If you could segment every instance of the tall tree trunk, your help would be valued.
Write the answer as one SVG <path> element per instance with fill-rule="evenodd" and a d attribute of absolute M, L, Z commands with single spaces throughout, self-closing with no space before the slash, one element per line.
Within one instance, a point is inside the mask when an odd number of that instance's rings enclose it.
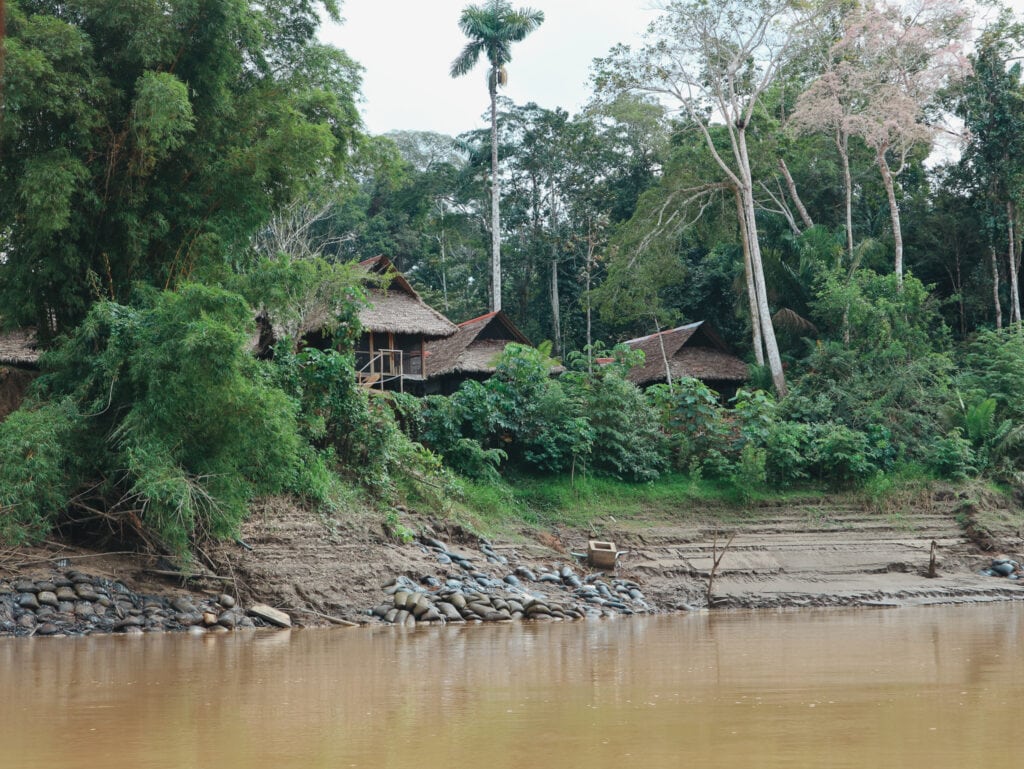
<path fill-rule="evenodd" d="M 854 245 L 852 225 L 852 180 L 849 157 L 849 137 L 844 131 L 837 129 L 836 141 L 840 156 L 843 172 L 845 203 L 845 213 L 847 248 L 849 263 L 853 265 L 854 253 Z"/>
<path fill-rule="evenodd" d="M 591 291 L 593 266 L 596 247 L 596 238 L 593 231 L 593 222 L 588 223 L 587 252 L 585 267 L 586 326 L 586 346 L 588 362 L 588 374 L 593 375 L 592 305 Z"/>
<path fill-rule="evenodd" d="M 1016 231 L 1015 222 L 1016 208 L 1012 201 L 1007 202 L 1009 275 L 1011 304 L 1010 311 L 1011 317 L 1009 322 L 1021 325 L 1021 309 L 1019 291 L 1019 269 L 1016 242 Z"/>
<path fill-rule="evenodd" d="M 663 336 L 661 330 L 658 320 L 656 315 L 652 315 L 656 330 L 666 378 L 666 382 L 670 393 L 673 393 L 673 382 Z"/>
<path fill-rule="evenodd" d="M 734 188 L 735 199 L 744 261 L 744 267 L 748 301 L 751 321 L 752 344 L 757 365 L 762 367 L 765 362 L 756 288 L 751 266 L 750 249 L 742 199 L 738 189 Z"/>
<path fill-rule="evenodd" d="M 551 265 L 550 296 L 552 319 L 553 346 L 556 355 L 560 355 L 562 351 L 560 315 L 560 303 L 558 277 L 558 250 L 556 205 L 554 184 L 552 183 L 550 191 L 549 214 L 551 237 Z"/>
<path fill-rule="evenodd" d="M 998 267 L 998 261 L 994 244 L 990 244 L 990 259 L 993 278 L 993 295 L 995 319 L 995 324 L 997 329 L 1002 329 L 1002 317 L 1000 297 L 1000 285 Z"/>
<path fill-rule="evenodd" d="M 6 23 L 5 0 L 0 0 L 0 134 L 4 133 L 2 130 L 4 123 L 5 109 L 4 86 L 5 57 L 6 49 Z"/>
<path fill-rule="evenodd" d="M 489 81 L 489 89 L 491 113 L 491 227 L 492 231 L 491 266 L 491 311 L 496 312 L 502 309 L 501 263 L 500 248 L 500 241 L 501 237 L 499 204 L 500 200 L 500 190 L 498 174 L 498 141 L 496 95 L 498 79 L 500 75 L 498 67 L 492 66 Z"/>
<path fill-rule="evenodd" d="M 786 183 L 787 188 L 800 216 L 805 228 L 812 228 L 814 224 L 797 191 L 795 183 L 783 158 L 778 158 L 778 164 Z"/>
<path fill-rule="evenodd" d="M 744 129 L 740 127 L 737 131 L 738 158 L 741 166 L 741 192 L 750 252 L 751 266 L 756 289 L 758 309 L 767 359 L 778 398 L 784 398 L 788 391 L 767 298 L 767 292 L 757 231 L 755 207 L 749 158 Z"/>
<path fill-rule="evenodd" d="M 440 229 L 439 238 L 441 269 L 441 277 L 443 296 L 443 300 L 446 312 L 449 312 L 449 300 L 447 284 L 446 265 L 446 240 L 445 217 L 445 209 L 443 200 L 440 205 L 441 231 Z"/>
<path fill-rule="evenodd" d="M 880 170 L 888 199 L 891 217 L 894 241 L 894 268 L 898 284 L 901 288 L 903 281 L 903 243 L 899 210 L 895 195 L 894 180 L 885 155 L 885 149 L 876 152 L 876 160 Z"/>

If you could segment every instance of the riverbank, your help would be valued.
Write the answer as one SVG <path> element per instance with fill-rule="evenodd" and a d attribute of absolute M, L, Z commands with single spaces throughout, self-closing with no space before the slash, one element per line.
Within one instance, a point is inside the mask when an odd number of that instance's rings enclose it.
<path fill-rule="evenodd" d="M 206 550 L 187 576 L 168 561 L 130 553 L 101 553 L 59 541 L 0 554 L 0 632 L 7 634 L 75 634 L 177 630 L 217 632 L 276 623 L 266 609 L 277 609 L 294 625 L 357 624 L 572 619 L 715 608 L 765 608 L 923 605 L 1024 599 L 1024 582 L 980 574 L 1001 553 L 1022 560 L 1024 519 L 1020 510 L 1003 496 L 934 490 L 877 505 L 852 497 L 818 497 L 737 507 L 594 517 L 583 527 L 509 527 L 487 540 L 451 520 L 401 512 L 400 531 L 416 535 L 410 542 L 395 541 L 395 516 L 385 523 L 369 514 L 330 521 L 285 499 L 266 500 L 256 507 L 239 540 Z M 614 572 L 595 572 L 573 554 L 585 553 L 589 538 L 613 542 L 620 555 Z"/>

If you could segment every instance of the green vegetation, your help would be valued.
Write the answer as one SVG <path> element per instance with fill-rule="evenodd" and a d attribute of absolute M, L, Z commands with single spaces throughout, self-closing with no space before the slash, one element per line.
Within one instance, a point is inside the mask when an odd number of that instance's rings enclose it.
<path fill-rule="evenodd" d="M 460 22 L 469 42 L 451 72 L 464 75 L 482 54 L 488 60 L 492 126 L 454 139 L 420 131 L 365 137 L 357 113 L 360 66 L 315 37 L 321 14 L 337 19 L 338 3 L 226 0 L 128 4 L 8 0 L 0 51 L 0 326 L 34 326 L 46 351 L 28 401 L 0 425 L 0 541 L 31 543 L 68 526 L 100 531 L 183 556 L 207 538 L 236 535 L 254 497 L 287 492 L 330 514 L 346 504 L 378 508 L 396 541 L 412 536 L 395 511 L 402 505 L 481 521 L 581 525 L 703 506 L 727 516 L 755 500 L 843 490 L 894 516 L 936 478 L 979 486 L 1024 484 L 1024 339 L 1019 282 L 1024 181 L 1017 157 L 1024 117 L 1019 51 L 1024 29 L 1007 10 L 979 31 L 970 68 L 955 54 L 967 33 L 962 9 L 931 1 L 922 15 L 893 14 L 879 4 L 675 0 L 636 49 L 618 46 L 594 68 L 594 99 L 579 115 L 496 98 L 512 45 L 537 29 L 544 15 L 497 0 L 465 9 Z M 387 253 L 430 302 L 458 321 L 501 305 L 540 346 L 508 345 L 486 381 L 467 380 L 452 396 L 372 395 L 357 385 L 355 356 L 366 280 L 347 261 Z M 681 377 L 641 390 L 628 379 L 641 354 L 613 343 L 699 319 L 714 325 L 751 364 L 751 381 L 726 401 L 696 378 Z M 961 158 L 926 164 L 940 113 L 956 113 L 970 129 Z M 653 94 L 685 94 L 672 115 Z M 721 56 L 723 34 L 745 64 Z"/>

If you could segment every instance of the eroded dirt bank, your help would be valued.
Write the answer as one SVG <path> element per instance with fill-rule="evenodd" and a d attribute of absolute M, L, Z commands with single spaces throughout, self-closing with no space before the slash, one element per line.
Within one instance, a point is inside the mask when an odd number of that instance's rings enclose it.
<path fill-rule="evenodd" d="M 708 606 L 708 582 L 716 554 L 721 555 L 710 596 L 714 607 L 891 606 L 1024 599 L 1024 582 L 979 574 L 1000 553 L 1022 561 L 1024 514 L 997 501 L 970 501 L 951 491 L 908 501 L 881 510 L 841 498 L 756 507 L 744 513 L 688 510 L 660 518 L 599 519 L 587 530 L 511 531 L 488 542 L 450 522 L 409 515 L 402 522 L 420 535 L 414 542 L 399 543 L 388 537 L 373 518 L 335 523 L 279 499 L 263 503 L 247 523 L 240 542 L 225 543 L 207 552 L 198 576 L 186 580 L 174 575 L 166 562 L 138 555 L 96 553 L 59 542 L 0 554 L 0 579 L 8 585 L 7 611 L 18 632 L 28 634 L 35 625 L 19 616 L 15 583 L 28 579 L 51 580 L 70 569 L 124 585 L 137 596 L 190 597 L 208 602 L 227 593 L 244 607 L 262 603 L 288 613 L 297 625 L 380 623 L 393 606 L 400 621 L 413 613 L 413 599 L 402 594 L 464 594 L 482 607 L 459 618 L 501 620 L 514 615 L 526 596 L 540 596 L 541 605 L 524 615 L 540 619 L 699 609 Z M 598 576 L 572 554 L 585 552 L 589 537 L 614 542 L 620 552 L 617 571 Z M 50 611 L 46 621 L 60 632 L 101 632 L 107 628 L 91 626 Z M 424 602 L 418 617 L 434 617 Z M 934 551 L 936 577 L 927 576 Z M 407 597 L 410 611 L 400 615 Z"/>

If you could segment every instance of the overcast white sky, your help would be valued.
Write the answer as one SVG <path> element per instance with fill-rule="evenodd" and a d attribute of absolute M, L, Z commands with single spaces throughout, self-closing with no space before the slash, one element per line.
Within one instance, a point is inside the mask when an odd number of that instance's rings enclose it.
<path fill-rule="evenodd" d="M 368 131 L 377 134 L 393 130 L 431 130 L 453 135 L 488 125 L 482 117 L 489 107 L 484 63 L 457 81 L 448 76 L 449 67 L 467 41 L 457 25 L 460 12 L 471 0 L 345 0 L 342 8 L 345 24 L 326 26 L 322 38 L 346 51 L 365 68 L 362 111 Z M 651 0 L 513 0 L 514 7 L 533 7 L 545 12 L 545 22 L 523 41 L 514 46 L 508 84 L 501 92 L 519 105 L 532 100 L 547 108 L 563 107 L 573 114 L 585 103 L 590 91 L 587 81 L 592 59 L 602 56 L 617 42 L 635 43 L 656 12 L 651 9 Z"/>
<path fill-rule="evenodd" d="M 485 67 L 482 61 L 472 72 L 456 80 L 447 75 L 452 62 L 467 42 L 457 25 L 460 12 L 470 2 L 478 4 L 484 0 L 343 0 L 344 25 L 327 24 L 321 37 L 346 51 L 365 68 L 362 111 L 367 129 L 376 135 L 392 130 L 431 130 L 452 135 L 488 125 L 484 114 L 488 108 Z M 588 76 L 593 58 L 604 56 L 615 43 L 637 43 L 650 21 L 656 17 L 655 0 L 511 0 L 514 7 L 528 6 L 545 11 L 545 21 L 534 33 L 513 47 L 512 62 L 508 67 L 509 83 L 501 92 L 519 105 L 533 101 L 547 108 L 561 107 L 575 114 L 589 98 Z M 1024 0 L 1003 0 L 1021 16 Z"/>

